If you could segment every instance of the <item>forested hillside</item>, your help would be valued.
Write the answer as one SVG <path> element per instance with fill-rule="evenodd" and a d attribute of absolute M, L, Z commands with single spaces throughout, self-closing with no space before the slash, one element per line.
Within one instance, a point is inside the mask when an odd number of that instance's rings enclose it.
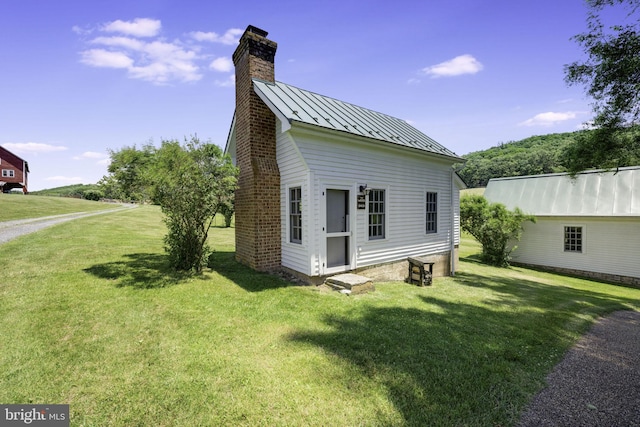
<path fill-rule="evenodd" d="M 98 200 L 104 196 L 99 185 L 97 184 L 74 184 L 66 186 L 30 192 L 31 195 L 56 196 L 64 197 L 81 198 L 92 200 Z"/>
<path fill-rule="evenodd" d="M 487 150 L 475 152 L 462 156 L 467 160 L 466 164 L 457 166 L 456 170 L 469 188 L 485 187 L 491 178 L 532 175 L 562 172 L 568 171 L 565 159 L 573 152 L 564 150 L 579 138 L 586 136 L 595 131 L 587 131 L 581 131 L 534 136 L 518 141 L 500 144 Z M 624 159 L 619 159 L 619 167 L 640 165 L 640 147 L 632 142 L 640 140 L 640 126 L 635 126 L 625 130 L 620 136 L 626 140 L 627 153 Z"/>
<path fill-rule="evenodd" d="M 572 132 L 568 133 L 562 133 L 534 136 L 519 141 L 504 143 L 486 150 L 471 153 L 463 156 L 467 161 L 464 166 L 459 166 L 458 173 L 470 188 L 482 187 L 486 186 L 489 179 L 499 177 L 533 175 L 566 171 L 562 165 L 561 156 L 564 148 L 574 141 L 579 132 Z"/>

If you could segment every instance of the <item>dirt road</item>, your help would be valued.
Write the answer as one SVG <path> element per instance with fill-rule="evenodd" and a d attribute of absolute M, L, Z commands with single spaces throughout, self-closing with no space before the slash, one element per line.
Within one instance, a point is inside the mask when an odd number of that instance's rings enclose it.
<path fill-rule="evenodd" d="M 123 205 L 116 208 L 102 211 L 90 212 L 84 212 L 27 219 L 2 222 L 0 222 L 0 245 L 21 236 L 27 234 L 64 222 L 70 221 L 79 218 L 109 213 L 134 207 L 137 205 Z"/>

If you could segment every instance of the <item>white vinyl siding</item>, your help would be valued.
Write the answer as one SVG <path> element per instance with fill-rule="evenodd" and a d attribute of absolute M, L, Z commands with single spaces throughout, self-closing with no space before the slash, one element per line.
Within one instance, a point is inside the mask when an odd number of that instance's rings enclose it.
<path fill-rule="evenodd" d="M 452 224 L 459 224 L 458 188 L 451 184 L 452 175 L 450 161 L 441 161 L 417 150 L 401 150 L 326 134 L 291 132 L 304 161 L 311 171 L 309 200 L 313 207 L 307 210 L 309 218 L 305 220 L 305 230 L 316 234 L 322 227 L 320 218 L 322 189 L 333 182 L 343 184 L 350 182 L 355 196 L 360 186 L 366 184 L 370 189 L 386 188 L 385 240 L 369 240 L 369 234 L 368 208 L 358 210 L 353 206 L 354 223 L 353 236 L 356 253 L 356 268 L 405 259 L 409 256 L 418 256 L 446 252 L 451 249 L 451 236 L 458 243 L 459 235 L 458 230 L 451 231 Z M 439 213 L 438 233 L 425 235 L 425 189 L 428 184 L 430 191 L 438 193 Z M 319 238 L 312 243 L 309 252 L 315 261 L 322 251 Z M 312 275 L 318 275 L 319 271 L 314 271 Z M 454 187 L 453 201 L 451 191 Z"/>
<path fill-rule="evenodd" d="M 283 266 L 307 275 L 312 275 L 312 270 L 317 270 L 317 265 L 311 265 L 309 252 L 314 240 L 307 219 L 306 212 L 310 212 L 309 183 L 309 172 L 293 141 L 288 133 L 283 134 L 278 132 L 277 139 L 277 155 L 278 165 L 281 177 L 281 231 L 282 237 L 281 242 L 281 262 Z M 303 216 L 301 234 L 301 242 L 292 242 L 290 238 L 289 219 L 289 203 L 290 189 L 300 187 L 301 198 L 300 207 Z"/>
<path fill-rule="evenodd" d="M 631 217 L 627 218 L 618 217 L 614 218 L 580 218 L 538 217 L 536 223 L 525 223 L 522 238 L 517 244 L 517 249 L 511 253 L 513 261 L 535 265 L 546 266 L 634 277 L 640 277 L 640 264 L 637 259 L 640 252 L 640 240 L 631 236 L 640 236 L 640 219 Z M 582 228 L 582 253 L 576 252 L 565 252 L 564 247 L 564 229 L 566 225 L 578 226 Z"/>

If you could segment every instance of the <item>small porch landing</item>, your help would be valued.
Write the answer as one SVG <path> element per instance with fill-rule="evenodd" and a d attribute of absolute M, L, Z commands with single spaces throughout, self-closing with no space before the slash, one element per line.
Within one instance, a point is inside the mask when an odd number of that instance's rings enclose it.
<path fill-rule="evenodd" d="M 375 289 L 372 280 L 364 276 L 358 275 L 351 273 L 347 273 L 345 274 L 341 274 L 329 277 L 325 280 L 325 284 L 335 290 L 345 294 L 351 294 L 355 295 L 374 291 Z"/>

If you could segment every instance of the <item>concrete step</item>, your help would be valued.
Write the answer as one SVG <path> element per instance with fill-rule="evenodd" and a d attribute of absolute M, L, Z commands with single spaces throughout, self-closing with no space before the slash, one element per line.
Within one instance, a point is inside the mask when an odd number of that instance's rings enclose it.
<path fill-rule="evenodd" d="M 366 277 L 350 273 L 342 274 L 329 277 L 325 280 L 325 284 L 340 292 L 355 295 L 368 292 L 371 292 L 375 290 L 372 280 Z"/>

